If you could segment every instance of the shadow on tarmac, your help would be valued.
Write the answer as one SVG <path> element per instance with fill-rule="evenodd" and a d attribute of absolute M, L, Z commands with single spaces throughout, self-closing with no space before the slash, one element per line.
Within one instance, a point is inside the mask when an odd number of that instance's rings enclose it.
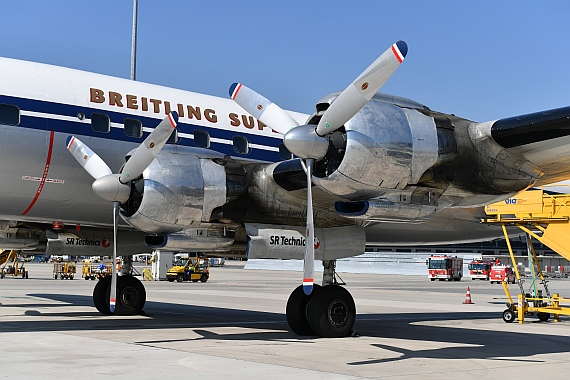
<path fill-rule="evenodd" d="M 519 332 L 496 331 L 446 326 L 431 326 L 420 323 L 428 321 L 500 320 L 500 313 L 459 312 L 455 313 L 412 313 L 358 314 L 355 326 L 358 336 L 382 340 L 369 344 L 378 350 L 378 357 L 346 364 L 354 366 L 359 366 L 411 359 L 482 359 L 533 362 L 544 362 L 532 358 L 540 354 L 566 353 L 570 339 L 566 336 L 551 335 Z M 187 305 L 159 302 L 147 302 L 145 306 L 145 316 L 118 317 L 104 316 L 95 311 L 75 312 L 41 312 L 47 304 L 20 304 L 7 306 L 27 308 L 25 316 L 43 318 L 37 321 L 3 322 L 0 331 L 20 332 L 41 331 L 160 329 L 184 328 L 190 329 L 201 337 L 188 339 L 139 341 L 134 343 L 151 346 L 176 342 L 190 342 L 200 340 L 243 341 L 315 342 L 315 337 L 300 337 L 288 331 L 284 314 L 276 313 Z M 62 304 L 48 306 L 92 306 L 91 297 L 59 294 L 29 294 L 29 296 L 58 301 Z M 219 334 L 210 330 L 217 327 L 247 327 L 249 332 L 233 334 Z M 443 344 L 453 346 L 412 350 L 406 347 L 418 347 Z M 386 339 L 401 340 L 401 345 L 386 345 Z M 412 341 L 421 342 L 420 346 Z"/>

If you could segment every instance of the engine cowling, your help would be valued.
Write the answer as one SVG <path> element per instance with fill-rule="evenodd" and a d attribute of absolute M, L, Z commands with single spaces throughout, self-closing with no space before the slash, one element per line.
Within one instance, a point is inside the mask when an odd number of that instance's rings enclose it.
<path fill-rule="evenodd" d="M 209 222 L 214 209 L 226 204 L 226 172 L 224 167 L 212 159 L 222 159 L 223 155 L 200 149 L 181 149 L 177 147 L 166 147 L 143 173 L 141 179 L 132 184 L 130 197 L 126 204 L 122 205 L 121 215 L 127 223 L 145 232 L 167 234 L 181 231 L 204 222 Z"/>
<path fill-rule="evenodd" d="M 423 173 L 438 161 L 438 138 L 434 119 L 417 111 L 424 107 L 417 103 L 404 99 L 391 97 L 389 104 L 382 94 L 378 94 L 349 121 L 345 124 L 344 131 L 338 131 L 339 136 L 331 136 L 331 147 L 325 158 L 316 164 L 314 183 L 333 194 L 352 200 L 360 200 L 380 196 L 387 190 L 402 189 L 419 181 Z"/>

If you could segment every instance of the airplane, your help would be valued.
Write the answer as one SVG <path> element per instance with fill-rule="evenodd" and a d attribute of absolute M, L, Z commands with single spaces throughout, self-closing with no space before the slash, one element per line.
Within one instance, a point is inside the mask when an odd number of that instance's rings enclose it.
<path fill-rule="evenodd" d="M 408 45 L 400 40 L 388 48 L 343 91 L 323 96 L 312 115 L 287 111 L 241 83 L 230 84 L 228 99 L 77 70 L 0 57 L 0 249 L 37 250 L 56 255 L 123 256 L 122 271 L 97 282 L 93 292 L 94 305 L 102 314 L 131 315 L 142 313 L 146 297 L 144 285 L 130 274 L 129 256 L 154 250 L 202 252 L 207 256 L 289 259 L 304 259 L 303 279 L 287 300 L 286 315 L 290 329 L 301 336 L 342 337 L 352 333 L 356 312 L 354 298 L 336 279 L 336 260 L 364 253 L 367 244 L 401 246 L 474 242 L 502 237 L 501 229 L 480 223 L 484 205 L 508 198 L 526 188 L 567 180 L 570 174 L 569 107 L 485 122 L 477 122 L 435 111 L 415 101 L 377 92 L 407 57 Z M 314 282 L 314 260 L 323 261 L 323 278 L 319 285 Z"/>

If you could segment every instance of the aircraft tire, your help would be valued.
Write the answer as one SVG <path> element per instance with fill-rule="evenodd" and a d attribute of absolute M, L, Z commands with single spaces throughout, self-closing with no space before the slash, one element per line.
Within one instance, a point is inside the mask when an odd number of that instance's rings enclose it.
<path fill-rule="evenodd" d="M 93 292 L 93 299 L 94 305 L 98 311 L 102 314 L 107 315 L 111 314 L 109 307 L 109 297 L 106 295 L 109 294 L 109 290 L 111 282 L 111 276 L 105 276 L 98 281 L 95 286 Z"/>
<path fill-rule="evenodd" d="M 356 315 L 356 307 L 352 296 L 344 287 L 337 285 L 330 285 L 322 288 L 314 294 L 307 306 L 307 318 L 314 333 L 319 336 L 327 338 L 335 338 L 349 336 L 352 332 Z"/>
<path fill-rule="evenodd" d="M 300 285 L 290 294 L 286 307 L 286 316 L 290 329 L 295 333 L 302 336 L 306 336 L 315 335 L 311 327 L 307 318 L 307 306 L 310 300 L 314 295 L 317 292 L 321 289 L 321 286 L 314 284 L 312 293 L 308 296 L 304 294 L 302 285 Z"/>
<path fill-rule="evenodd" d="M 123 316 L 128 315 L 138 315 L 142 314 L 142 310 L 146 301 L 146 292 L 143 284 L 136 278 L 132 276 L 117 276 L 117 294 L 114 314 Z M 106 294 L 106 301 L 108 302 L 110 295 L 110 280 L 109 283 Z"/>

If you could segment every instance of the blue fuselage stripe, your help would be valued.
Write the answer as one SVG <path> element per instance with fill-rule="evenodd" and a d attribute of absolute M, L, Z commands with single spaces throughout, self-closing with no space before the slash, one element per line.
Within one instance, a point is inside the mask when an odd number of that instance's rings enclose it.
<path fill-rule="evenodd" d="M 251 144 L 277 148 L 281 142 L 280 139 L 257 135 L 239 130 L 233 131 L 180 122 L 177 127 L 179 134 L 194 134 L 195 129 L 209 133 L 211 139 L 227 140 L 228 144 L 211 141 L 210 148 L 216 151 L 230 156 L 241 157 L 247 159 L 274 162 L 281 161 L 279 152 L 250 147 L 250 153 L 245 155 L 236 153 L 231 143 L 234 136 L 244 136 Z M 108 115 L 112 123 L 123 124 L 125 118 L 139 119 L 144 127 L 153 128 L 159 123 L 158 119 L 136 115 L 73 105 L 0 95 L 0 103 L 15 105 L 22 111 L 53 114 L 59 116 L 76 118 L 78 113 L 82 112 L 89 119 L 94 112 Z M 136 143 L 140 143 L 149 133 L 143 131 L 143 137 L 139 138 L 130 137 L 125 134 L 123 129 L 114 128 L 108 133 L 102 133 L 93 131 L 90 124 L 81 122 L 77 118 L 77 122 L 35 116 L 21 115 L 20 127 L 33 129 L 88 136 Z M 195 146 L 192 139 L 181 137 L 176 145 Z"/>

